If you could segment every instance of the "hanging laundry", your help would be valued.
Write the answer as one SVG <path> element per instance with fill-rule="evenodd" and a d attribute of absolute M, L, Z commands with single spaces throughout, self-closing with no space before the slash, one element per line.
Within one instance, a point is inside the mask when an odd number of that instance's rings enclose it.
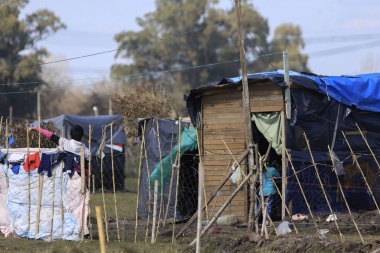
<path fill-rule="evenodd" d="M 4 164 L 5 163 L 6 153 L 0 151 L 0 163 Z"/>
<path fill-rule="evenodd" d="M 39 167 L 40 163 L 40 159 L 39 154 L 38 152 L 34 152 L 36 153 L 29 154 L 25 160 L 24 167 L 25 171 L 28 172 L 31 170 L 34 170 Z"/>
<path fill-rule="evenodd" d="M 52 176 L 52 167 L 56 164 L 62 160 L 59 153 L 55 153 L 51 154 L 42 153 L 39 167 L 38 168 L 38 173 L 40 174 L 44 174 L 42 173 L 47 172 L 47 176 L 50 177 Z"/>
<path fill-rule="evenodd" d="M 19 164 L 24 163 L 25 154 L 19 153 L 10 153 L 8 156 L 8 163 L 11 164 Z"/>
<path fill-rule="evenodd" d="M 19 164 L 12 164 L 10 165 L 11 167 L 12 172 L 15 174 L 19 174 L 20 165 L 22 164 L 17 163 Z"/>

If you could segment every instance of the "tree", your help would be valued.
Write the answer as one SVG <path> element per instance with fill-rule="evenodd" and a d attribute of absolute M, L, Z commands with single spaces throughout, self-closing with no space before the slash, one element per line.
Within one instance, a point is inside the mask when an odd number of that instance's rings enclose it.
<path fill-rule="evenodd" d="M 236 61 L 239 57 L 238 39 L 236 13 L 233 7 L 229 10 L 223 10 L 215 7 L 211 1 L 203 0 L 158 0 L 156 4 L 156 11 L 147 14 L 142 18 L 137 18 L 141 31 L 124 31 L 116 35 L 115 39 L 121 49 L 117 53 L 115 57 L 128 60 L 129 64 L 116 64 L 112 66 L 112 77 L 119 80 L 130 81 L 138 77 L 155 83 L 163 79 L 168 80 L 167 84 L 164 88 L 168 93 L 176 90 L 177 94 L 205 85 L 210 82 L 224 78 L 239 75 L 240 62 Z M 254 6 L 243 0 L 242 7 L 243 24 L 247 33 L 245 45 L 248 59 L 247 67 L 249 73 L 272 70 L 270 62 L 266 58 L 257 56 L 276 50 L 284 51 L 288 48 L 288 44 L 281 44 L 275 39 L 272 46 L 267 40 L 269 32 L 268 22 L 255 10 Z M 291 40 L 289 45 L 298 49 L 303 46 L 303 42 L 295 45 Z M 140 73 L 151 73 L 142 75 L 133 75 Z M 300 55 L 291 53 L 291 57 Z M 228 62 L 230 63 L 218 64 L 214 63 Z"/>
<path fill-rule="evenodd" d="M 303 49 L 305 45 L 302 36 L 301 30 L 299 26 L 295 26 L 291 24 L 284 24 L 276 28 L 273 39 L 271 43 L 271 52 L 278 52 L 288 50 L 289 58 L 289 65 L 291 70 L 302 72 L 310 72 L 307 65 L 308 56 L 301 53 L 301 49 Z M 275 55 L 270 57 L 269 58 L 274 68 L 279 69 L 283 68 L 283 60 L 282 55 Z"/>
<path fill-rule="evenodd" d="M 29 1 L 27 0 L 0 0 L 0 94 L 0 111 L 1 115 L 7 115 L 9 106 L 13 106 L 14 116 L 29 117 L 35 116 L 36 100 L 36 93 L 24 93 L 27 91 L 34 91 L 43 84 L 41 77 L 41 68 L 42 58 L 48 56 L 48 50 L 37 46 L 38 42 L 46 38 L 57 31 L 66 27 L 54 13 L 45 9 L 36 11 L 36 12 L 25 16 L 23 20 L 20 17 L 20 12 Z"/>

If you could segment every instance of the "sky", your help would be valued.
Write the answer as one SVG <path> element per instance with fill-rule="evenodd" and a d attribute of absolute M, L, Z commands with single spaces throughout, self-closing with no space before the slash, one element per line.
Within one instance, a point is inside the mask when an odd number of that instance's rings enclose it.
<path fill-rule="evenodd" d="M 350 75 L 371 72 L 380 72 L 380 0 L 320 0 L 316 1 L 294 0 L 249 0 L 263 17 L 267 19 L 270 27 L 271 36 L 276 27 L 284 23 L 290 23 L 300 26 L 306 45 L 302 52 L 309 55 L 308 65 L 310 70 L 316 74 L 329 75 Z M 116 49 L 118 46 L 112 37 L 119 32 L 131 30 L 138 31 L 139 27 L 135 19 L 155 10 L 155 1 L 151 0 L 71 0 L 59 1 L 31 0 L 24 10 L 24 14 L 33 12 L 39 9 L 46 8 L 54 12 L 67 26 L 67 30 L 62 30 L 38 44 L 45 47 L 52 55 L 52 60 L 82 56 Z M 108 77 L 111 65 L 122 60 L 114 60 L 115 52 L 111 52 L 64 62 L 66 70 L 69 77 L 75 80 Z M 218 6 L 225 9 L 230 8 L 234 5 L 234 0 L 220 0 Z M 57 63 L 56 65 L 51 64 L 49 67 L 57 66 L 63 63 Z"/>

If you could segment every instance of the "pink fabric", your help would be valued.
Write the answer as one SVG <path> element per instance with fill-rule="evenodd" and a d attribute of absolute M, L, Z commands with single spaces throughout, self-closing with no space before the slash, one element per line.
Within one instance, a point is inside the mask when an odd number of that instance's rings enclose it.
<path fill-rule="evenodd" d="M 45 137 L 50 139 L 53 134 L 53 133 L 45 129 L 39 128 L 40 127 L 36 127 L 35 130 L 40 132 L 44 137 L 45 135 Z"/>

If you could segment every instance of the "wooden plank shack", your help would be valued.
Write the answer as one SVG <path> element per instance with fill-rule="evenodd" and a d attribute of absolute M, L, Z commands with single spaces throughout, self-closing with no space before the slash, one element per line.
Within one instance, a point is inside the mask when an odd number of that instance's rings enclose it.
<path fill-rule="evenodd" d="M 233 157 L 238 158 L 246 148 L 245 134 L 244 113 L 242 99 L 242 87 L 234 85 L 226 85 L 203 90 L 200 94 L 201 98 L 202 116 L 202 127 L 200 137 L 200 142 L 201 152 L 204 168 L 205 191 L 208 199 L 213 191 L 226 175 Z M 280 87 L 269 81 L 249 83 L 251 112 L 267 112 L 280 111 L 284 109 L 283 91 Z M 243 190 L 235 197 L 231 203 L 221 215 L 235 214 L 240 221 L 247 222 L 248 210 L 249 206 L 248 199 L 248 189 L 246 185 Z M 215 214 L 235 189 L 237 185 L 233 185 L 229 179 L 207 208 L 207 218 Z M 245 175 L 247 173 L 246 162 L 245 159 L 241 165 Z"/>

